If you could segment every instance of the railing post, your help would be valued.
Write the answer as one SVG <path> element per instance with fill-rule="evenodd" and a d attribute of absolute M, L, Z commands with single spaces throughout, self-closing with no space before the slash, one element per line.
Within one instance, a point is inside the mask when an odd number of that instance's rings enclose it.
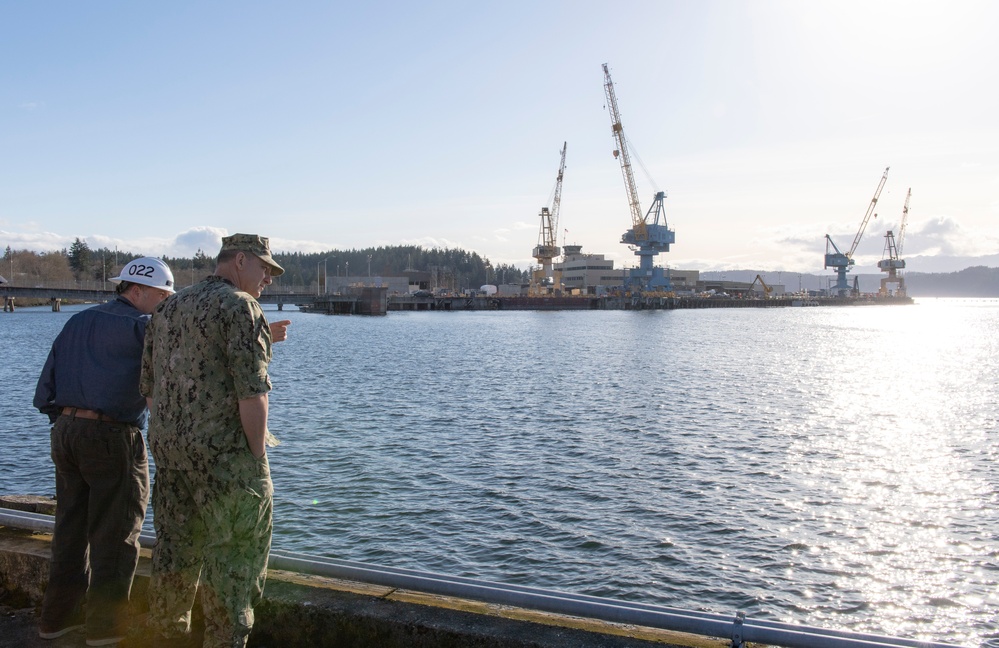
<path fill-rule="evenodd" d="M 743 629 L 745 618 L 745 614 L 743 611 L 739 611 L 736 616 L 733 622 L 732 641 L 729 648 L 744 648 L 743 637 Z"/>

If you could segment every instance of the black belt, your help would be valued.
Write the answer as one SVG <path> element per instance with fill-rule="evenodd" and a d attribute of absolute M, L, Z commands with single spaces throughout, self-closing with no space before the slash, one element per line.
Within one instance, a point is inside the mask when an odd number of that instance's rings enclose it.
<path fill-rule="evenodd" d="M 118 421 L 102 413 L 88 409 L 71 407 L 63 407 L 61 414 L 73 418 L 77 418 L 119 424 L 131 425 L 131 422 Z"/>

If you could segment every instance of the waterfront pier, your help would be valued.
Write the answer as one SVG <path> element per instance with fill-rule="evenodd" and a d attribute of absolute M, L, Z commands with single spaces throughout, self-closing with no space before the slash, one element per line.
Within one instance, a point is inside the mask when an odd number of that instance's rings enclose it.
<path fill-rule="evenodd" d="M 960 648 L 955 645 L 752 619 L 742 613 L 720 614 L 604 598 L 368 564 L 271 551 L 265 596 L 256 609 L 256 620 L 248 645 L 293 647 L 337 646 L 418 648 L 436 646 L 492 648 L 746 648 L 750 645 L 783 646 L 787 648 Z M 69 646 L 77 643 L 50 643 L 38 638 L 34 608 L 40 603 L 46 584 L 55 501 L 35 496 L 0 496 L 0 608 L 20 610 L 21 614 L 3 614 L 0 627 L 10 646 Z M 150 571 L 149 550 L 156 538 L 146 531 L 140 535 L 141 554 L 131 599 L 137 624 L 121 644 L 122 648 L 148 646 L 149 638 L 140 620 L 145 612 Z M 193 627 L 196 635 L 201 632 L 200 606 L 196 601 Z"/>
<path fill-rule="evenodd" d="M 679 296 L 661 293 L 587 295 L 579 296 L 506 296 L 475 294 L 427 296 L 388 294 L 388 288 L 375 286 L 356 286 L 339 293 L 319 293 L 300 287 L 271 286 L 257 300 L 262 304 L 275 304 L 280 312 L 287 305 L 293 305 L 304 311 L 333 315 L 384 315 L 392 311 L 503 311 L 530 310 L 547 311 L 570 310 L 672 310 L 734 308 L 773 308 L 814 306 L 906 305 L 914 303 L 911 297 L 863 295 L 857 297 L 785 295 L 773 298 L 711 295 Z M 115 291 L 99 288 L 55 287 L 14 287 L 4 283 L 0 287 L 0 299 L 4 299 L 4 312 L 14 312 L 15 300 L 43 300 L 49 302 L 54 312 L 60 311 L 63 302 L 80 303 L 101 303 L 114 299 Z"/>
<path fill-rule="evenodd" d="M 913 304 L 913 299 L 906 297 L 812 297 L 790 296 L 775 298 L 749 298 L 725 296 L 689 296 L 681 297 L 657 294 L 635 295 L 575 296 L 555 296 L 547 297 L 478 295 L 472 296 L 393 296 L 388 299 L 388 311 L 470 311 L 486 310 L 493 311 L 534 310 L 545 311 L 568 310 L 675 310 L 729 308 L 771 308 L 820 306 L 891 305 Z"/>

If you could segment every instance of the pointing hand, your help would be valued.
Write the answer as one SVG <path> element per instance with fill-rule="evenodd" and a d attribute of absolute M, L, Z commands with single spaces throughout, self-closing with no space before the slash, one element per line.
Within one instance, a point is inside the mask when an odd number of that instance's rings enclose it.
<path fill-rule="evenodd" d="M 270 328 L 272 340 L 274 342 L 279 342 L 287 339 L 287 329 L 291 322 L 290 320 L 282 320 L 270 323 Z"/>

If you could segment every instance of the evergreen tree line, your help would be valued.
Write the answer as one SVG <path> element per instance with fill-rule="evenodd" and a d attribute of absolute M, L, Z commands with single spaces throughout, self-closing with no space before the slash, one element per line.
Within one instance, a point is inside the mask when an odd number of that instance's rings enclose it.
<path fill-rule="evenodd" d="M 530 273 L 507 264 L 494 264 L 477 253 L 459 249 L 426 249 L 420 246 L 390 246 L 343 250 L 334 250 L 318 253 L 276 253 L 273 258 L 286 270 L 279 280 L 285 285 L 311 285 L 324 280 L 324 275 L 364 279 L 371 277 L 403 276 L 408 272 L 425 272 L 453 278 L 457 289 L 476 288 L 484 284 L 511 283 L 519 284 L 528 282 Z"/>
<path fill-rule="evenodd" d="M 13 250 L 7 245 L 0 268 L 0 274 L 12 282 L 23 283 L 81 281 L 104 281 L 116 276 L 120 268 L 129 261 L 140 256 L 132 253 L 108 248 L 93 249 L 83 240 L 76 238 L 69 248 L 53 252 L 36 252 L 28 250 Z"/>
<path fill-rule="evenodd" d="M 285 270 L 278 283 L 287 286 L 308 286 L 323 282 L 325 276 L 349 276 L 359 280 L 369 277 L 404 276 L 408 271 L 432 273 L 440 277 L 448 277 L 457 289 L 474 288 L 487 283 L 527 283 L 530 273 L 506 264 L 494 264 L 477 253 L 459 249 L 426 249 L 420 246 L 388 246 L 345 250 L 334 249 L 318 253 L 275 253 L 274 258 Z M 131 252 L 104 248 L 91 249 L 84 240 L 76 238 L 69 248 L 54 252 L 16 251 L 7 246 L 0 269 L 0 274 L 13 283 L 22 284 L 73 281 L 104 281 L 116 276 L 123 265 L 140 256 Z M 193 257 L 162 257 L 173 271 L 178 287 L 198 281 L 214 269 L 216 259 L 199 249 Z"/>

